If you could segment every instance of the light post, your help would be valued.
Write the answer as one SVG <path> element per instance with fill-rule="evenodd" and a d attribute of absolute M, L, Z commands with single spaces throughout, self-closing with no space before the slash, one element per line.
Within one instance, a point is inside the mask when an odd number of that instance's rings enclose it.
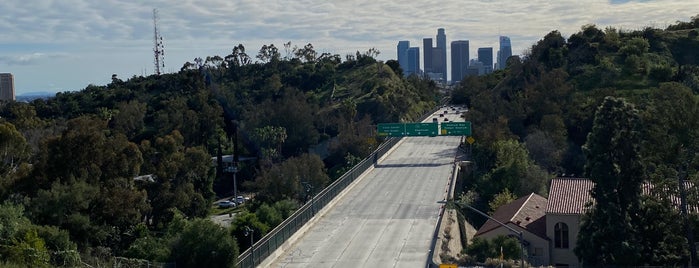
<path fill-rule="evenodd" d="M 312 214 L 315 214 L 314 208 L 313 197 L 312 193 L 313 187 L 309 182 L 301 182 L 304 187 L 306 195 L 305 199 L 308 201 L 308 197 L 310 196 Z"/>
<path fill-rule="evenodd" d="M 507 225 L 491 217 L 485 213 L 481 211 L 466 204 L 454 202 L 454 204 L 455 204 L 461 207 L 462 206 L 472 210 L 483 216 L 487 217 L 488 219 L 492 220 L 502 226 L 509 230 L 511 232 L 517 234 L 520 243 L 521 249 L 521 267 L 525 267 L 524 256 L 524 244 L 523 233 L 522 231 L 518 231 Z"/>
<path fill-rule="evenodd" d="M 236 206 L 239 205 L 237 201 L 237 177 L 236 175 L 238 170 L 237 169 L 237 164 L 235 161 L 232 167 L 230 167 L 232 174 L 233 172 L 234 190 L 234 194 L 233 198 L 236 205 Z"/>
<path fill-rule="evenodd" d="M 244 234 L 247 238 L 248 234 L 250 236 L 250 240 L 251 246 L 250 245 L 251 254 L 251 258 L 253 266 L 255 265 L 254 252 L 254 230 L 249 227 L 250 226 L 245 226 Z"/>

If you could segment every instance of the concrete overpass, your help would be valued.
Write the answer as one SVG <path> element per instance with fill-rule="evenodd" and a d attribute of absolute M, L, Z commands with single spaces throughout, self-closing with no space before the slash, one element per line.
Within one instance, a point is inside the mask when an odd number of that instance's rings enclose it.
<path fill-rule="evenodd" d="M 260 267 L 424 267 L 430 264 L 430 251 L 442 204 L 437 203 L 446 197 L 453 170 L 453 165 L 461 137 L 457 136 L 438 136 L 436 137 L 406 137 L 387 155 L 355 181 L 282 246 L 261 263 Z M 424 122 L 432 122 L 435 117 L 440 123 L 445 120 L 461 122 L 460 114 L 463 110 L 456 111 L 448 107 L 439 110 Z"/>

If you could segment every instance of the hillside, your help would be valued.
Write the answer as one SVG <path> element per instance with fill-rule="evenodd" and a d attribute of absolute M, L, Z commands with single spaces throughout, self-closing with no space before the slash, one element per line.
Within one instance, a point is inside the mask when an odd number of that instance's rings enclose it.
<path fill-rule="evenodd" d="M 113 255 L 164 262 L 188 260 L 209 252 L 195 252 L 179 242 L 188 235 L 232 254 L 211 261 L 217 266 L 233 263 L 239 247 L 249 248 L 243 227 L 251 226 L 259 237 L 287 217 L 304 199 L 301 180 L 320 190 L 342 172 L 367 155 L 379 144 L 374 129 L 376 123 L 413 119 L 432 108 L 438 98 L 435 84 L 416 77 L 404 78 L 387 64 L 373 59 L 377 51 L 371 50 L 341 59 L 339 55 L 317 54 L 310 43 L 302 48 L 295 47 L 292 55 L 282 58 L 274 46 L 264 46 L 253 60 L 239 44 L 226 57 L 214 56 L 185 63 L 179 72 L 124 80 L 114 76 L 108 85 L 90 85 L 81 91 L 57 93 L 54 98 L 0 104 L 0 146 L 3 158 L 0 167 L 0 209 L 13 217 L 0 219 L 0 262 L 26 264 L 30 266 L 77 265 L 80 261 L 96 265 L 114 260 Z M 219 230 L 208 221 L 195 220 L 213 213 L 228 213 L 212 206 L 213 200 L 233 194 L 233 176 L 237 176 L 238 190 L 255 196 L 254 201 L 234 210 L 238 215 L 229 230 Z M 234 154 L 239 161 L 235 175 L 213 165 L 221 162 L 216 156 Z M 27 243 L 47 258 L 26 260 L 20 249 Z M 326 159 L 306 152 L 321 143 L 329 150 Z M 223 232 L 227 239 L 215 242 L 204 239 L 211 232 Z M 2 226 L 15 226 L 20 220 L 22 228 L 6 229 Z M 142 174 L 148 179 L 133 180 Z"/>
<path fill-rule="evenodd" d="M 506 69 L 487 76 L 465 78 L 452 93 L 452 101 L 470 106 L 466 118 L 473 123 L 473 135 L 476 141 L 472 146 L 473 173 L 464 180 L 460 201 L 469 203 L 483 211 L 493 211 L 502 205 L 533 192 L 547 196 L 550 179 L 555 176 L 588 178 L 600 186 L 592 191 L 596 204 L 583 218 L 576 253 L 587 263 L 593 265 L 677 265 L 686 263 L 691 257 L 692 241 L 698 241 L 697 233 L 685 236 L 682 230 L 699 229 L 699 217 L 695 214 L 687 215 L 667 204 L 668 200 L 682 191 L 687 191 L 687 204 L 699 203 L 696 186 L 682 190 L 677 180 L 687 180 L 698 186 L 699 164 L 697 160 L 699 129 L 699 16 L 694 16 L 690 22 L 679 22 L 664 29 L 647 28 L 635 31 L 584 25 L 580 31 L 565 39 L 558 31 L 552 31 L 531 47 L 525 55 L 508 59 Z M 643 183 L 657 185 L 652 196 L 638 197 Z M 484 222 L 483 217 L 470 215 L 469 221 L 478 226 Z M 633 246 L 617 249 L 622 244 Z"/>

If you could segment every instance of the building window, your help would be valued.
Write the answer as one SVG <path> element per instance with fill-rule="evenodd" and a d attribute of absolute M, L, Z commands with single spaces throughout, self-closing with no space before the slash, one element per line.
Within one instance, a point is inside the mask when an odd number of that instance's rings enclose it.
<path fill-rule="evenodd" d="M 559 222 L 555 224 L 554 230 L 554 234 L 555 248 L 569 248 L 569 232 L 568 227 L 565 223 Z"/>

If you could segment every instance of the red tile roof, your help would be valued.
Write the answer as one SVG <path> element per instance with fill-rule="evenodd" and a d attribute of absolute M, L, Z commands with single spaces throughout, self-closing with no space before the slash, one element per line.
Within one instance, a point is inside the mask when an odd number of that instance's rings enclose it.
<path fill-rule="evenodd" d="M 681 201 L 679 185 L 674 181 L 669 184 L 665 184 L 657 189 L 653 184 L 646 182 L 642 185 L 642 194 L 658 197 L 662 196 L 669 193 L 669 197 L 672 204 L 679 210 L 681 206 Z M 693 182 L 688 180 L 683 180 L 683 186 L 685 193 L 689 200 L 687 200 L 687 209 L 688 213 L 699 213 L 699 204 L 693 203 L 689 197 L 699 195 L 699 189 L 696 188 Z"/>
<path fill-rule="evenodd" d="M 594 187 L 594 183 L 591 180 L 583 178 L 573 178 L 562 177 L 552 179 L 550 188 L 549 189 L 549 196 L 546 208 L 546 214 L 582 214 L 586 203 L 593 200 L 590 194 L 590 190 Z"/>
<path fill-rule="evenodd" d="M 530 232 L 543 238 L 546 238 L 545 213 L 545 208 L 547 203 L 547 199 L 539 195 L 533 193 L 529 195 L 518 199 L 497 209 L 491 217 L 505 224 L 512 223 Z M 485 233 L 500 227 L 500 225 L 494 221 L 489 219 L 477 232 L 475 235 L 478 236 Z"/>

